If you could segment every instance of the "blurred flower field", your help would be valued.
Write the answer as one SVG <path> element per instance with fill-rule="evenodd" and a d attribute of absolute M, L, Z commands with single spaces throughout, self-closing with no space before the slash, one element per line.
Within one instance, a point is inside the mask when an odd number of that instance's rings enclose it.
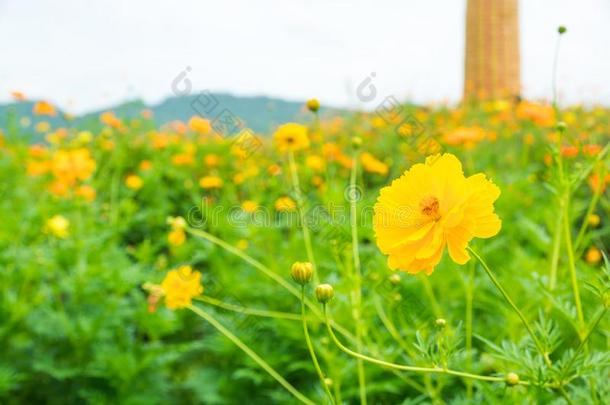
<path fill-rule="evenodd" d="M 605 260 L 610 242 L 608 183 L 610 179 L 610 109 L 577 107 L 559 110 L 541 103 L 496 101 L 450 107 L 401 105 L 400 114 L 354 113 L 333 117 L 318 115 L 319 102 L 307 102 L 308 122 L 280 124 L 271 134 L 221 133 L 205 118 L 159 125 L 148 110 L 129 120 L 107 111 L 87 128 L 52 127 L 44 118 L 58 114 L 53 104 L 35 103 L 36 124 L 15 115 L 0 136 L 0 403 L 101 404 L 368 403 L 372 404 L 561 403 L 609 403 L 610 344 L 610 264 Z"/>

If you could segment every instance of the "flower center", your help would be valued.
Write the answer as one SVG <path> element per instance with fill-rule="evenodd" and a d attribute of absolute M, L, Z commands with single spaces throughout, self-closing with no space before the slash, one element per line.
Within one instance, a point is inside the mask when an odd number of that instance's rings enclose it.
<path fill-rule="evenodd" d="M 440 219 L 439 206 L 439 200 L 435 197 L 431 196 L 425 198 L 421 200 L 420 205 L 421 213 L 424 215 L 436 220 Z"/>

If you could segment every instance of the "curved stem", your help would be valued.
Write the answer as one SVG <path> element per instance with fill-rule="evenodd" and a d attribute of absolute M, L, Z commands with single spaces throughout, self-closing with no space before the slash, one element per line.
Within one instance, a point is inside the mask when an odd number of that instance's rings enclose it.
<path fill-rule="evenodd" d="M 288 154 L 289 166 L 295 197 L 300 218 L 302 232 L 308 260 L 313 266 L 314 281 L 316 285 L 319 283 L 319 278 L 315 258 L 313 251 L 309 227 L 305 213 L 305 206 L 300 184 L 296 165 L 294 156 L 294 152 L 290 151 Z"/>
<path fill-rule="evenodd" d="M 357 200 L 358 194 L 356 190 L 356 184 L 358 161 L 358 152 L 355 152 L 352 160 L 352 166 L 350 174 L 350 182 L 348 195 L 350 206 L 350 223 L 352 242 L 352 252 L 354 271 L 354 292 L 352 313 L 353 312 L 356 330 L 356 342 L 358 350 L 362 350 L 362 343 L 363 331 L 361 317 L 361 306 L 362 296 L 361 285 L 362 279 L 361 264 L 359 254 L 358 229 L 357 226 Z M 357 359 L 357 367 L 359 384 L 360 402 L 362 405 L 366 405 L 367 401 L 366 394 L 366 377 L 363 363 L 361 359 Z"/>
<path fill-rule="evenodd" d="M 215 319 L 212 315 L 197 307 L 190 305 L 188 308 L 196 314 L 208 322 L 227 338 L 244 352 L 288 391 L 296 398 L 304 404 L 315 405 L 315 403 L 306 397 L 287 381 L 263 359 L 247 345 Z"/>
<path fill-rule="evenodd" d="M 331 404 L 335 404 L 334 398 L 329 389 L 328 385 L 325 380 L 325 378 L 318 361 L 312 344 L 308 330 L 306 318 L 306 312 L 304 298 L 305 298 L 304 289 L 304 285 L 301 289 L 301 316 L 304 334 L 307 346 L 315 369 L 318 375 L 321 384 L 329 399 Z"/>
<path fill-rule="evenodd" d="M 235 247 L 207 232 L 186 227 L 185 231 L 193 235 L 204 239 L 217 245 L 240 258 L 267 276 L 275 281 L 293 295 L 298 298 L 300 298 L 300 292 L 292 284 L 252 257 Z M 316 304 L 306 298 L 306 305 L 311 309 L 315 316 L 321 320 L 323 319 L 323 315 Z M 351 341 L 355 340 L 354 336 L 345 328 L 338 324 L 334 323 L 333 326 L 345 337 Z"/>
<path fill-rule="evenodd" d="M 471 248 L 467 246 L 467 249 L 477 260 L 481 265 L 493 283 L 500 292 L 509 305 L 517 314 L 526 328 L 539 352 L 542 355 L 547 366 L 551 367 L 551 363 L 549 358 L 543 347 L 525 317 L 506 292 L 497 279 L 485 261 Z"/>
<path fill-rule="evenodd" d="M 240 306 L 228 303 L 222 301 L 205 295 L 194 298 L 193 299 L 231 311 L 241 313 L 248 315 L 278 319 L 301 321 L 301 316 L 296 313 L 291 313 L 256 309 Z"/>
<path fill-rule="evenodd" d="M 457 371 L 445 368 L 435 367 L 422 367 L 405 365 L 389 362 L 368 356 L 354 351 L 348 348 L 341 343 L 336 336 L 333 331 L 329 321 L 325 305 L 326 324 L 329 335 L 337 347 L 348 355 L 385 367 L 405 371 L 444 374 L 492 382 L 505 382 L 505 378 L 502 377 L 486 376 L 464 372 Z M 526 381 L 520 381 L 519 384 L 524 385 L 530 385 L 530 383 Z"/>

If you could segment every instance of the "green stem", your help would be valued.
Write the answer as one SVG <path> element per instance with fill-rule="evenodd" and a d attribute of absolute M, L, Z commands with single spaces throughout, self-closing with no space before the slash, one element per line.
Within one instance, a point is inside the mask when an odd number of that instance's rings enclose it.
<path fill-rule="evenodd" d="M 465 324 L 467 365 L 470 370 L 472 367 L 473 356 L 472 349 L 473 323 L 473 304 L 474 282 L 474 265 L 469 265 L 468 278 L 466 282 L 466 305 Z M 467 386 L 467 397 L 470 401 L 472 398 L 472 392 L 473 386 L 471 380 L 467 380 L 466 384 Z"/>
<path fill-rule="evenodd" d="M 559 261 L 559 256 L 561 243 L 562 225 L 562 212 L 559 212 L 557 219 L 554 238 L 553 243 L 550 272 L 549 279 L 549 288 L 552 292 L 556 286 L 558 265 Z"/>
<path fill-rule="evenodd" d="M 187 227 L 185 231 L 195 236 L 202 238 L 219 246 L 229 252 L 240 258 L 276 282 L 291 294 L 300 299 L 300 292 L 289 282 L 258 261 L 239 249 L 218 238 L 211 234 L 202 230 L 198 230 Z M 323 319 L 323 314 L 311 300 L 306 299 L 306 305 L 311 309 L 315 316 L 321 320 Z M 355 337 L 345 328 L 335 323 L 333 326 L 345 337 L 351 341 L 355 341 Z"/>
<path fill-rule="evenodd" d="M 565 242 L 568 258 L 568 262 L 570 273 L 571 282 L 579 325 L 579 336 L 581 339 L 585 328 L 585 324 L 579 289 L 576 271 L 574 252 L 572 242 L 571 230 L 569 218 L 569 190 L 566 190 L 562 202 L 562 210 L 563 230 Z"/>
<path fill-rule="evenodd" d="M 312 265 L 314 270 L 313 275 L 314 282 L 317 286 L 319 282 L 319 278 L 314 253 L 313 251 L 310 233 L 305 212 L 305 206 L 300 184 L 296 165 L 294 156 L 294 152 L 290 151 L 288 154 L 289 166 L 295 198 L 297 203 L 297 207 L 300 219 L 302 232 L 308 260 Z"/>
<path fill-rule="evenodd" d="M 467 249 L 477 260 L 481 265 L 495 286 L 500 292 L 509 305 L 516 313 L 519 317 L 530 335 L 534 343 L 541 355 L 542 355 L 547 366 L 551 367 L 551 363 L 547 353 L 546 352 L 534 332 L 534 331 L 522 313 L 506 292 L 493 273 L 485 261 L 471 248 L 467 246 Z"/>
<path fill-rule="evenodd" d="M 329 399 L 331 404 L 336 404 L 332 394 L 329 389 L 328 385 L 325 380 L 325 378 L 318 361 L 312 344 L 308 330 L 306 318 L 305 300 L 304 285 L 301 289 L 301 316 L 304 334 L 308 349 L 315 369 L 318 375 L 321 384 Z"/>
<path fill-rule="evenodd" d="M 356 338 L 357 350 L 361 351 L 363 334 L 361 308 L 362 293 L 361 288 L 362 279 L 361 264 L 359 254 L 358 229 L 357 226 L 357 206 L 358 194 L 356 186 L 358 159 L 358 152 L 356 151 L 353 156 L 353 160 L 350 175 L 350 181 L 348 195 L 350 206 L 350 223 L 352 242 L 352 252 L 354 271 L 354 289 L 353 312 L 356 330 Z M 364 365 L 361 359 L 357 359 L 357 367 L 359 384 L 360 402 L 362 405 L 366 405 L 367 401 L 366 392 L 366 377 L 364 369 Z"/>
<path fill-rule="evenodd" d="M 301 321 L 301 316 L 296 313 L 288 313 L 284 312 L 255 309 L 249 308 L 228 303 L 222 301 L 205 295 L 197 297 L 193 299 L 231 311 L 249 315 L 278 319 Z"/>
<path fill-rule="evenodd" d="M 329 321 L 326 311 L 326 306 L 324 306 L 326 317 L 326 324 L 329 335 L 337 347 L 348 355 L 385 367 L 405 371 L 427 373 L 446 374 L 466 378 L 470 378 L 484 381 L 495 382 L 504 382 L 505 378 L 502 377 L 486 376 L 464 372 L 457 371 L 445 368 L 437 367 L 422 367 L 405 365 L 393 363 L 368 356 L 354 351 L 344 346 L 338 339 L 334 333 Z M 520 381 L 519 384 L 524 385 L 530 385 L 530 383 L 526 381 Z"/>
<path fill-rule="evenodd" d="M 422 275 L 421 279 L 424 286 L 424 289 L 430 301 L 434 314 L 436 318 L 442 318 L 442 311 L 435 296 L 435 295 L 427 275 Z"/>
<path fill-rule="evenodd" d="M 200 308 L 190 305 L 188 308 L 196 314 L 208 322 L 227 338 L 244 352 L 288 391 L 296 398 L 304 404 L 313 405 L 316 404 L 302 394 L 287 381 L 253 350 L 227 329 L 211 315 Z"/>

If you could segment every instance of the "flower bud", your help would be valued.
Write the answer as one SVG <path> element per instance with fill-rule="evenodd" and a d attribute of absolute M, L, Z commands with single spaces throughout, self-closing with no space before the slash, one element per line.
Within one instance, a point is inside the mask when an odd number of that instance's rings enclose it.
<path fill-rule="evenodd" d="M 400 275 L 398 273 L 394 273 L 389 277 L 389 281 L 390 281 L 392 285 L 397 285 L 400 283 L 401 279 Z"/>
<path fill-rule="evenodd" d="M 567 28 L 564 26 L 559 26 L 558 28 L 558 32 L 559 34 L 563 34 L 567 32 Z"/>
<path fill-rule="evenodd" d="M 309 262 L 296 262 L 292 265 L 291 274 L 294 281 L 303 286 L 307 284 L 311 281 L 313 274 L 313 265 Z"/>
<path fill-rule="evenodd" d="M 567 128 L 567 124 L 565 122 L 561 121 L 557 123 L 557 130 L 561 132 L 564 132 Z"/>
<path fill-rule="evenodd" d="M 513 386 L 518 384 L 520 380 L 518 375 L 517 374 L 513 372 L 509 372 L 506 376 L 506 381 L 508 385 Z"/>
<path fill-rule="evenodd" d="M 316 98 L 312 98 L 312 99 L 307 100 L 306 104 L 309 111 L 314 112 L 314 113 L 318 111 L 320 107 L 320 103 Z"/>
<path fill-rule="evenodd" d="M 332 286 L 329 284 L 319 284 L 315 289 L 316 298 L 320 303 L 325 304 L 332 299 L 334 295 L 334 291 Z"/>
<path fill-rule="evenodd" d="M 359 149 L 362 145 L 362 138 L 355 136 L 351 138 L 352 147 L 355 149 Z"/>
<path fill-rule="evenodd" d="M 442 329 L 446 327 L 446 320 L 442 318 L 437 318 L 435 322 L 436 326 Z"/>

